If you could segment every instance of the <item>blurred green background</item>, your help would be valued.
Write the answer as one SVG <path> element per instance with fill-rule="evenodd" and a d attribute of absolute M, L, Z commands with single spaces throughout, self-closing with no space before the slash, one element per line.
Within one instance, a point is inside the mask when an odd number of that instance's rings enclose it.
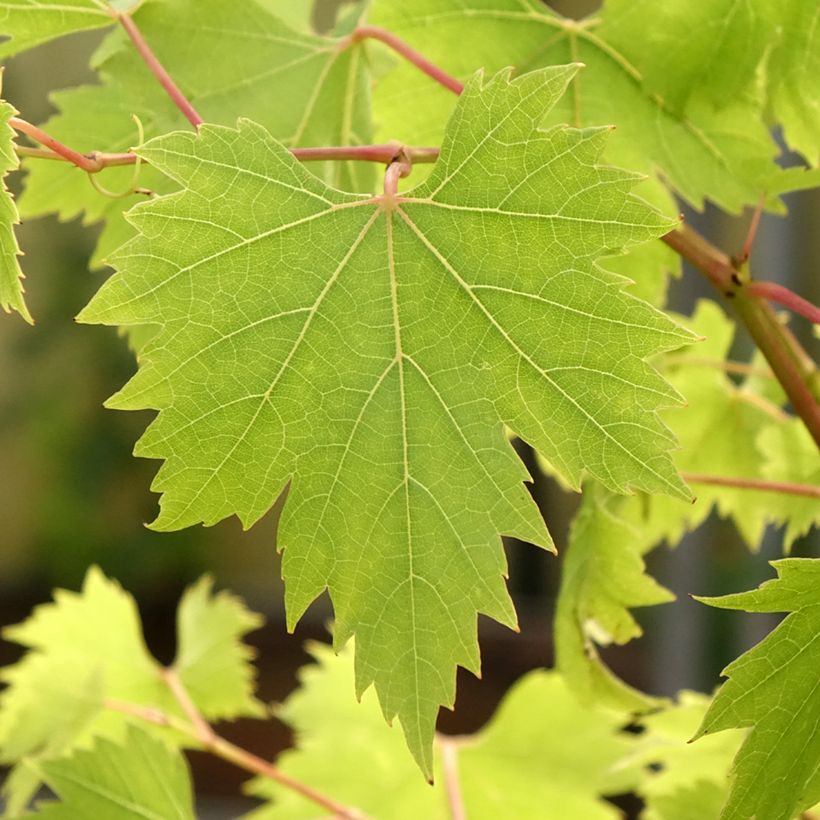
<path fill-rule="evenodd" d="M 0 317 L 0 619 L 5 625 L 21 619 L 56 586 L 77 589 L 89 564 L 98 564 L 138 597 L 150 645 L 163 661 L 173 657 L 173 612 L 181 590 L 205 571 L 214 574 L 219 586 L 231 588 L 268 619 L 268 625 L 251 639 L 261 648 L 262 694 L 279 699 L 295 684 L 294 669 L 306 660 L 300 646 L 306 637 L 323 637 L 330 610 L 325 600 L 313 606 L 294 637 L 285 634 L 278 555 L 275 550 L 275 510 L 247 533 L 232 519 L 209 529 L 200 527 L 176 533 L 154 533 L 144 526 L 156 513 L 156 497 L 148 490 L 157 464 L 133 458 L 130 451 L 152 414 L 107 411 L 101 405 L 134 372 L 134 359 L 114 329 L 77 325 L 73 320 L 106 275 L 86 268 L 97 229 L 47 218 L 24 226 L 18 231 L 25 258 L 27 298 L 38 325 L 30 329 L 17 315 Z M 707 691 L 717 684 L 720 668 L 773 627 L 772 618 L 711 610 L 690 600 L 687 593 L 714 594 L 747 588 L 770 576 L 764 562 L 779 556 L 779 537 L 770 532 L 760 554 L 752 556 L 741 544 L 732 526 L 713 518 L 674 551 L 658 550 L 650 556 L 650 571 L 680 596 L 676 603 L 638 613 L 648 631 L 644 640 L 604 653 L 618 674 L 651 692 L 668 693 L 686 686 Z M 552 662 L 550 626 L 561 561 L 524 544 L 509 543 L 510 583 L 521 617 L 521 635 L 481 619 L 485 675 L 481 681 L 461 673 L 456 714 L 442 717 L 444 730 L 472 731 L 485 720 L 510 682 L 528 669 Z M 789 218 L 764 217 L 755 247 L 755 267 L 816 302 L 819 296 L 816 272 L 820 251 L 820 191 L 809 191 L 789 196 Z M 53 111 L 46 96 L 51 89 L 94 81 L 86 63 L 100 36 L 79 35 L 42 47 L 9 62 L 4 81 L 5 94 L 30 122 L 43 122 Z M 533 488 L 560 548 L 566 543 L 566 527 L 578 502 L 541 477 Z M 741 247 L 748 220 L 711 211 L 686 218 L 728 252 Z M 244 721 L 229 733 L 258 752 L 270 755 L 289 741 L 285 728 L 258 727 Z M 672 288 L 671 308 L 688 313 L 697 298 L 712 295 L 700 275 L 689 271 Z M 223 764 L 198 759 L 197 776 L 204 788 L 216 792 L 233 790 L 238 777 Z M 818 555 L 820 546 L 816 531 L 796 546 L 796 555 Z M 316 20 L 321 27 L 333 18 L 334 0 L 317 3 Z M 553 5 L 577 17 L 596 3 L 564 2 Z M 17 648 L 3 643 L 0 658 L 4 664 L 16 657 Z M 533 455 L 522 447 L 521 455 L 535 471 Z M 808 345 L 807 328 L 796 325 Z"/>

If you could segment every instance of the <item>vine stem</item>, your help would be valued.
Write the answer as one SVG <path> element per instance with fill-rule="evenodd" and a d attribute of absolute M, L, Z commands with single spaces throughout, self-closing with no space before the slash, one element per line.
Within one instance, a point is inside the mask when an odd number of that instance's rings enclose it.
<path fill-rule="evenodd" d="M 90 156 L 82 154 L 64 145 L 31 123 L 17 117 L 11 117 L 7 123 L 17 131 L 25 134 L 51 151 L 58 158 L 70 162 L 88 173 L 96 173 L 101 167 L 98 162 Z"/>
<path fill-rule="evenodd" d="M 444 783 L 451 820 L 466 820 L 466 813 L 458 777 L 458 742 L 454 739 L 437 733 L 436 740 L 442 752 L 442 760 L 444 776 Z"/>
<path fill-rule="evenodd" d="M 781 325 L 768 303 L 749 287 L 754 283 L 745 283 L 729 257 L 688 226 L 684 226 L 663 236 L 663 241 L 705 274 L 722 295 L 733 303 L 737 315 L 763 354 L 777 379 L 787 395 L 794 411 L 801 419 L 820 448 L 820 406 L 814 392 L 817 375 L 816 367 L 794 337 Z"/>
<path fill-rule="evenodd" d="M 749 283 L 746 289 L 747 294 L 760 297 L 781 305 L 804 317 L 815 324 L 820 324 L 820 309 L 809 301 L 795 293 L 785 286 L 771 282 L 758 280 Z"/>
<path fill-rule="evenodd" d="M 174 81 L 155 55 L 132 18 L 128 13 L 118 13 L 116 18 L 128 35 L 143 60 L 167 93 L 170 98 L 190 123 L 196 128 L 204 122 L 202 118 Z"/>
<path fill-rule="evenodd" d="M 399 159 L 405 159 L 412 164 L 435 162 L 440 152 L 437 147 L 405 146 L 398 142 L 389 143 L 355 146 L 327 146 L 288 149 L 293 157 L 303 162 L 337 160 L 353 160 L 375 162 L 387 165 Z M 37 127 L 20 118 L 12 118 L 9 122 L 14 129 L 27 135 L 47 148 L 34 148 L 26 146 L 16 146 L 17 153 L 22 156 L 69 162 L 90 173 L 95 173 L 107 167 L 131 165 L 137 161 L 137 155 L 132 152 L 110 153 L 95 151 L 86 154 L 82 154 L 66 146 Z"/>
<path fill-rule="evenodd" d="M 690 483 L 730 487 L 741 489 L 788 494 L 820 499 L 820 486 L 783 482 L 694 473 L 682 472 L 681 476 Z"/>
<path fill-rule="evenodd" d="M 157 709 L 136 704 L 115 700 L 107 700 L 105 704 L 106 708 L 143 720 L 154 725 L 173 729 L 197 741 L 203 749 L 250 773 L 272 780 L 287 788 L 300 794 L 308 800 L 330 812 L 336 817 L 345 820 L 367 820 L 366 816 L 354 808 L 343 805 L 303 783 L 292 778 L 262 758 L 234 744 L 215 733 L 208 723 L 208 740 L 203 738 L 196 726 Z M 191 699 L 184 693 L 189 703 Z"/>
<path fill-rule="evenodd" d="M 428 76 L 450 91 L 458 95 L 463 91 L 464 85 L 425 57 L 406 42 L 392 33 L 378 26 L 365 25 L 357 27 L 350 36 L 349 42 L 354 43 L 369 39 L 374 39 L 383 43 Z"/>

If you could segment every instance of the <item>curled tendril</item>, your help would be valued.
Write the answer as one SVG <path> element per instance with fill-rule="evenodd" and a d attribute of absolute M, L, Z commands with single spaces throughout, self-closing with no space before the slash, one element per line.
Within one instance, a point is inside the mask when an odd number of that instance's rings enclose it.
<path fill-rule="evenodd" d="M 139 187 L 137 185 L 141 168 L 141 157 L 137 156 L 134 164 L 134 168 L 130 182 L 127 188 L 121 192 L 112 192 L 100 184 L 93 173 L 88 173 L 89 180 L 96 191 L 102 195 L 112 199 L 121 199 L 136 193 L 148 195 L 152 195 L 152 192 L 147 189 Z M 132 114 L 132 118 L 136 125 L 138 132 L 138 144 L 144 143 L 144 129 L 138 115 Z"/>

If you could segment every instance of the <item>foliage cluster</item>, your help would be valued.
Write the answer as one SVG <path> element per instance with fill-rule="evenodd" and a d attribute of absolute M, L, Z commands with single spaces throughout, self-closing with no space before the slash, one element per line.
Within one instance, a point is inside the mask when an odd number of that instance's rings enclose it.
<path fill-rule="evenodd" d="M 344 6 L 331 33 L 312 31 L 309 4 L 282 0 L 7 0 L 0 5 L 1 58 L 84 29 L 109 29 L 91 61 L 100 83 L 55 92 L 56 115 L 39 127 L 0 101 L 0 174 L 27 167 L 22 198 L 0 195 L 0 304 L 28 321 L 14 224 L 48 213 L 104 226 L 90 266 L 115 270 L 77 320 L 125 329 L 139 368 L 107 406 L 157 411 L 134 454 L 162 461 L 152 489 L 162 494 L 154 528 L 168 531 L 236 516 L 249 528 L 286 493 L 279 531 L 289 628 L 326 589 L 334 606 L 334 653 L 318 645 L 298 691 L 275 710 L 297 733 L 297 745 L 274 766 L 217 735 L 211 722 L 271 714 L 255 695 L 251 652 L 241 640 L 260 620 L 205 578 L 188 590 L 179 607 L 176 661 L 163 669 L 145 649 L 134 600 L 93 568 L 80 594 L 64 592 L 4 635 L 28 649 L 21 662 L 2 671 L 0 755 L 13 768 L 4 788 L 9 816 L 192 818 L 194 799 L 182 749 L 205 748 L 256 775 L 247 788 L 265 802 L 251 817 L 403 817 L 616 817 L 607 797 L 630 792 L 644 799 L 643 817 L 789 820 L 820 802 L 820 558 L 787 558 L 773 562 L 777 576 L 755 590 L 701 601 L 715 607 L 788 614 L 764 641 L 726 667 L 727 681 L 713 698 L 685 691 L 671 704 L 634 689 L 607 669 L 596 648 L 641 635 L 630 609 L 666 602 L 671 594 L 645 572 L 644 555 L 701 525 L 711 511 L 732 520 L 752 551 L 774 524 L 787 552 L 820 518 L 820 376 L 772 302 L 817 323 L 820 310 L 784 287 L 752 276 L 748 249 L 729 257 L 679 221 L 678 200 L 700 209 L 707 198 L 725 210 L 784 213 L 783 194 L 820 184 L 820 8 L 803 0 L 607 0 L 597 16 L 570 21 L 537 0 L 373 0 Z M 501 536 L 511 536 L 554 551 L 552 536 L 524 484 L 531 478 L 510 444 L 514 436 L 534 447 L 542 470 L 582 497 L 564 564 L 555 620 L 556 670 L 532 672 L 514 687 L 487 728 L 465 739 L 435 733 L 438 708 L 454 706 L 457 666 L 479 673 L 478 614 L 516 629 Z M 679 275 L 685 258 L 715 285 L 715 296 L 686 317 L 665 310 L 669 277 Z M 760 348 L 747 362 L 729 358 L 738 325 Z M 773 127 L 802 161 L 782 169 Z M 42 784 L 59 799 L 30 806 Z"/>

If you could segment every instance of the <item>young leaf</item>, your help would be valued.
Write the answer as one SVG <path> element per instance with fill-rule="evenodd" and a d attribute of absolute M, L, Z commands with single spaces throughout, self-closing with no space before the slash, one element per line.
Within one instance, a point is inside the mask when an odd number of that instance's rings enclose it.
<path fill-rule="evenodd" d="M 820 559 L 784 559 L 772 562 L 779 578 L 764 583 L 757 590 L 714 598 L 697 598 L 711 606 L 755 612 L 788 612 L 787 617 L 763 641 L 729 665 L 722 673 L 728 677 L 708 711 L 695 738 L 737 727 L 753 727 L 733 763 L 733 780 L 729 798 L 721 816 L 722 820 L 745 820 L 750 817 L 787 820 L 820 800 L 820 664 L 818 660 L 818 643 L 820 639 Z"/>
<path fill-rule="evenodd" d="M 109 26 L 114 23 L 106 0 L 5 0 L 0 6 L 0 31 L 6 38 L 0 45 L 0 60 L 20 52 L 70 33 Z"/>
<path fill-rule="evenodd" d="M 7 122 L 18 113 L 11 105 L 0 98 L 0 306 L 7 312 L 14 308 L 30 324 L 32 320 L 24 300 L 22 282 L 23 276 L 18 259 L 20 252 L 14 232 L 14 226 L 20 222 L 15 204 L 5 185 L 4 179 L 9 172 L 17 169 L 19 163 L 14 146 L 15 132 Z M 0 91 L 2 91 L 2 72 L 0 72 Z"/>
<path fill-rule="evenodd" d="M 310 650 L 320 665 L 305 667 L 300 673 L 301 685 L 277 713 L 296 730 L 297 748 L 280 756 L 276 765 L 287 774 L 312 785 L 381 820 L 445 820 L 450 816 L 447 789 L 458 792 L 467 817 L 485 820 L 501 817 L 544 818 L 546 807 L 555 807 L 561 820 L 614 820 L 620 813 L 601 799 L 602 795 L 622 793 L 634 787 L 640 776 L 638 766 L 626 761 L 641 746 L 635 737 L 619 732 L 619 719 L 607 711 L 581 706 L 561 678 L 555 672 L 535 671 L 522 678 L 506 695 L 489 724 L 473 736 L 454 738 L 437 735 L 434 748 L 435 778 L 433 788 L 420 779 L 396 731 L 386 726 L 373 693 L 366 693 L 359 705 L 346 695 L 354 676 L 351 651 L 335 657 L 327 646 L 313 644 Z M 315 816 L 315 809 L 300 796 L 268 780 L 255 779 L 248 790 L 273 802 L 251 813 L 246 820 L 296 820 Z"/>
<path fill-rule="evenodd" d="M 26 622 L 3 630 L 4 637 L 30 649 L 21 661 L 2 670 L 2 681 L 8 686 L 0 695 L 0 748 L 3 763 L 16 763 L 22 758 L 52 758 L 76 747 L 87 747 L 92 737 L 103 736 L 122 741 L 126 721 L 121 713 L 104 709 L 106 699 L 153 707 L 184 717 L 159 675 L 160 667 L 145 648 L 135 601 L 95 568 L 89 571 L 80 594 L 57 590 L 54 603 L 38 607 Z M 187 592 L 179 608 L 178 653 L 174 667 L 198 708 L 208 720 L 261 715 L 262 707 L 252 695 L 252 673 L 248 667 L 249 651 L 238 642 L 243 634 L 258 625 L 257 617 L 247 612 L 237 600 L 225 594 L 211 595 L 211 581 L 205 578 Z M 24 766 L 6 785 L 11 806 L 21 812 L 38 785 Z"/>
<path fill-rule="evenodd" d="M 81 315 L 80 321 L 161 327 L 143 351 L 141 369 L 109 405 L 123 409 L 154 408 L 162 411 L 137 446 L 138 455 L 166 459 L 153 486 L 164 493 L 157 529 L 173 529 L 237 514 L 247 527 L 264 514 L 292 478 L 281 528 L 290 628 L 316 596 L 329 587 L 337 615 L 337 643 L 357 633 L 359 692 L 375 681 L 387 718 L 397 714 L 426 772 L 437 705 L 453 702 L 455 664 L 478 671 L 475 614 L 480 611 L 512 626 L 516 619 L 501 578 L 506 570 L 498 534 L 510 534 L 547 547 L 552 543 L 521 481 L 528 477 L 503 435 L 502 421 L 541 451 L 574 487 L 586 473 L 618 492 L 634 488 L 688 497 L 667 453 L 673 442 L 654 411 L 678 397 L 641 359 L 693 338 L 663 315 L 621 291 L 622 281 L 596 267 L 594 258 L 665 232 L 670 223 L 628 192 L 635 175 L 597 164 L 607 129 L 538 129 L 543 114 L 559 97 L 576 69 L 562 66 L 531 73 L 511 82 L 506 74 L 471 82 L 460 101 L 432 176 L 405 197 L 344 195 L 315 178 L 259 125 L 242 119 L 237 130 L 210 126 L 153 140 L 140 153 L 186 190 L 134 209 L 129 217 L 141 233 L 113 259 L 119 270 Z"/>
<path fill-rule="evenodd" d="M 102 738 L 96 740 L 90 749 L 77 751 L 71 756 L 39 763 L 37 769 L 43 780 L 62 802 L 40 802 L 32 816 L 44 820 L 142 820 L 149 818 L 168 820 L 194 820 L 192 785 L 187 765 L 182 754 L 140 728 L 130 725 L 121 744 Z"/>
<path fill-rule="evenodd" d="M 614 676 L 598 656 L 596 644 L 625 643 L 641 635 L 643 631 L 628 610 L 633 607 L 655 605 L 673 600 L 675 596 L 646 574 L 642 554 L 654 545 L 643 538 L 640 529 L 618 515 L 625 499 L 616 497 L 593 485 L 586 485 L 582 505 L 572 525 L 569 548 L 564 557 L 555 621 L 556 666 L 566 678 L 572 690 L 582 701 L 601 704 L 625 711 L 645 711 L 659 702 L 629 686 Z"/>

